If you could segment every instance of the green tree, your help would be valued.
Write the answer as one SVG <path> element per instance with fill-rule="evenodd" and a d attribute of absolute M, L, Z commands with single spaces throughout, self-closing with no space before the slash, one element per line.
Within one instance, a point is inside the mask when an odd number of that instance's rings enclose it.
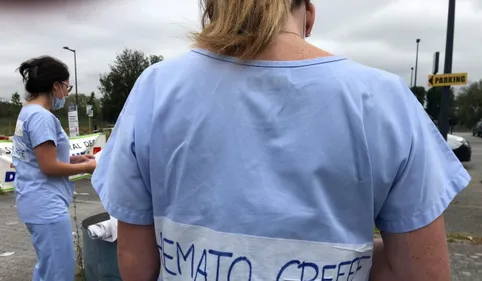
<path fill-rule="evenodd" d="M 98 123 L 98 119 L 99 121 L 101 118 L 100 104 L 100 100 L 96 98 L 95 92 L 91 92 L 91 93 L 88 99 L 87 104 L 93 106 L 94 116 L 94 118 L 93 116 L 94 121 Z"/>
<path fill-rule="evenodd" d="M 95 105 L 96 102 L 94 101 L 96 100 L 95 96 L 95 92 L 91 92 L 91 93 L 88 100 L 87 104 L 91 105 Z"/>
<path fill-rule="evenodd" d="M 457 97 L 456 102 L 457 116 L 461 124 L 468 128 L 471 128 L 476 125 L 476 123 L 482 120 L 482 78 L 480 81 L 474 82 L 467 86 L 462 88 Z"/>
<path fill-rule="evenodd" d="M 411 88 L 412 93 L 413 93 L 422 105 L 423 106 L 424 106 L 426 99 L 426 92 L 425 88 L 420 86 L 416 86 Z"/>
<path fill-rule="evenodd" d="M 103 96 L 101 100 L 102 108 L 102 114 L 104 121 L 115 123 L 131 90 L 140 74 L 148 67 L 154 63 L 162 61 L 164 57 L 155 55 L 147 56 L 142 51 L 128 49 L 124 49 L 116 58 L 110 68 L 109 72 L 100 76 L 100 85 L 99 89 Z"/>
<path fill-rule="evenodd" d="M 75 93 L 70 93 L 66 100 L 66 105 L 70 104 L 74 104 L 76 103 L 76 99 L 78 99 L 78 107 L 81 108 L 86 108 L 84 107 L 88 104 L 89 96 L 86 95 L 82 93 L 78 93 L 77 98 Z"/>
<path fill-rule="evenodd" d="M 149 57 L 149 61 L 151 65 L 164 60 L 164 57 L 161 55 L 150 55 Z"/>
<path fill-rule="evenodd" d="M 11 99 L 11 103 L 16 106 L 21 106 L 22 104 L 20 100 L 20 94 L 19 96 L 18 92 L 14 92 L 12 95 Z"/>
<path fill-rule="evenodd" d="M 63 127 L 67 132 L 68 124 L 68 112 L 69 106 L 76 103 L 76 97 L 75 93 L 70 93 L 66 98 L 65 106 L 58 110 L 51 112 L 60 120 Z M 87 127 L 88 119 L 86 115 L 86 105 L 89 97 L 82 93 L 78 93 L 78 111 L 79 125 L 82 127 L 80 128 Z"/>
<path fill-rule="evenodd" d="M 427 102 L 426 106 L 426 110 L 429 115 L 436 120 L 438 120 L 440 111 L 441 99 L 443 91 L 443 87 L 432 87 L 427 91 L 426 98 Z M 453 121 L 448 121 L 452 124 L 455 119 L 455 96 L 452 88 L 450 89 L 449 106 L 449 119 Z"/>

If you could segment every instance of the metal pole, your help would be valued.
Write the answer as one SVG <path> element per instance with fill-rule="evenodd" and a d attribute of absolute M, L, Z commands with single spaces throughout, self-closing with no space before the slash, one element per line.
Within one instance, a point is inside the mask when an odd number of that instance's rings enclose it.
<path fill-rule="evenodd" d="M 418 64 L 419 48 L 419 44 L 421 40 L 422 39 L 417 39 L 416 42 L 417 43 L 416 54 L 415 71 L 415 73 L 413 87 L 416 87 L 417 85 L 417 80 L 418 68 Z"/>
<path fill-rule="evenodd" d="M 75 83 L 75 91 L 76 103 L 77 109 L 79 104 L 78 101 L 78 86 L 77 73 L 77 69 L 76 54 L 76 50 L 73 50 L 74 56 L 74 67 Z"/>
<path fill-rule="evenodd" d="M 452 73 L 453 49 L 454 41 L 455 10 L 456 8 L 456 0 L 449 0 L 448 17 L 447 26 L 446 43 L 445 58 L 444 73 L 448 74 Z M 450 100 L 450 85 L 443 88 L 441 100 L 441 104 L 438 123 L 440 132 L 446 141 L 449 129 L 448 118 L 449 114 Z"/>
<path fill-rule="evenodd" d="M 413 80 L 414 76 L 413 78 L 414 71 L 414 67 L 411 67 L 411 73 L 410 88 L 414 87 L 413 86 Z"/>

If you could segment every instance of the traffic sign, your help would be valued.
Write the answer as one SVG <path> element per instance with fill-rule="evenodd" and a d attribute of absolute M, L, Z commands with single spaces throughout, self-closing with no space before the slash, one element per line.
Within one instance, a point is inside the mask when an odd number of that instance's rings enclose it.
<path fill-rule="evenodd" d="M 86 114 L 89 118 L 93 118 L 94 113 L 93 109 L 93 105 L 87 105 L 86 108 Z"/>
<path fill-rule="evenodd" d="M 429 75 L 428 82 L 429 87 L 436 87 L 451 86 L 455 86 L 466 85 L 468 82 L 468 78 L 467 80 L 468 74 L 466 73 L 456 73 L 454 74 L 447 74 L 433 75 Z"/>
<path fill-rule="evenodd" d="M 435 75 L 438 73 L 439 69 L 439 62 L 440 52 L 435 52 L 434 55 L 433 59 L 433 63 L 432 74 Z"/>

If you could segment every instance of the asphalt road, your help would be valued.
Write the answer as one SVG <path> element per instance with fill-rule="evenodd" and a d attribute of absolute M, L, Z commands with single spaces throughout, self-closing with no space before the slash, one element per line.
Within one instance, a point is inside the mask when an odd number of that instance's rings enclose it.
<path fill-rule="evenodd" d="M 473 137 L 471 133 L 454 133 L 457 135 L 464 137 L 471 143 L 472 149 L 472 160 L 469 162 L 463 164 L 470 174 L 472 178 L 470 185 L 457 196 L 453 201 L 451 205 L 445 213 L 446 227 L 447 233 L 452 234 L 460 234 L 460 233 L 472 236 L 482 237 L 482 154 L 482 138 Z"/>
<path fill-rule="evenodd" d="M 472 177 L 471 184 L 455 198 L 445 213 L 446 231 L 449 236 L 462 237 L 482 237 L 482 142 L 482 138 L 473 137 L 471 133 L 453 133 L 465 138 L 471 143 L 472 149 L 472 157 L 471 161 L 463 164 Z M 469 243 L 449 243 L 449 246 L 453 281 L 475 281 L 482 280 L 482 245 Z"/>
<path fill-rule="evenodd" d="M 445 213 L 446 228 L 447 234 L 451 237 L 482 237 L 482 138 L 473 137 L 470 133 L 453 133 L 467 139 L 472 144 L 472 158 L 470 162 L 464 163 L 464 167 L 468 170 L 472 178 L 470 185 L 457 196 Z M 468 241 L 449 242 L 450 255 L 452 270 L 452 281 L 475 281 L 482 280 L 482 244 L 475 244 Z M 97 195 L 93 192 L 89 181 L 84 180 L 76 183 L 76 189 L 79 193 L 78 200 L 97 200 Z"/>
<path fill-rule="evenodd" d="M 0 257 L 0 281 L 22 281 L 31 280 L 31 272 L 36 261 L 35 254 L 31 246 L 30 238 L 24 226 L 17 219 L 13 196 L 11 194 L 0 196 L 0 254 L 7 252 L 16 252 L 10 257 Z M 452 204 L 445 213 L 447 234 L 463 237 L 482 237 L 482 138 L 476 138 L 466 133 L 455 133 L 464 137 L 472 144 L 473 153 L 471 162 L 464 165 L 472 176 L 472 181 L 469 187 L 456 197 Z M 453 281 L 482 281 L 482 244 L 462 242 L 451 242 L 449 246 Z M 97 195 L 91 186 L 89 180 L 83 180 L 76 183 L 77 200 L 76 209 L 79 224 L 85 218 L 103 211 Z M 71 208 L 72 214 L 75 209 Z"/>
<path fill-rule="evenodd" d="M 470 162 L 464 163 L 464 167 L 468 170 L 472 178 L 470 185 L 456 197 L 445 213 L 446 227 L 447 234 L 456 235 L 462 234 L 467 236 L 482 237 L 482 138 L 474 137 L 469 133 L 453 133 L 467 139 L 472 144 L 472 158 Z M 99 200 L 98 196 L 92 188 L 89 180 L 80 180 L 76 185 L 77 198 L 81 201 L 94 201 Z"/>

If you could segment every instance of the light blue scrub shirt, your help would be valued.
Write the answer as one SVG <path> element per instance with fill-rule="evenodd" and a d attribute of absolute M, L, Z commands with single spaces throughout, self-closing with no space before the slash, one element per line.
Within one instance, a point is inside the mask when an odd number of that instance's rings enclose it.
<path fill-rule="evenodd" d="M 336 56 L 297 61 L 240 61 L 201 50 L 194 50 L 184 55 L 152 66 L 141 75 L 131 92 L 91 180 L 107 211 L 119 220 L 131 224 L 146 225 L 155 224 L 158 246 L 162 261 L 161 280 L 367 280 L 372 260 L 373 227 L 392 233 L 407 232 L 426 226 L 442 214 L 456 194 L 468 184 L 470 178 L 404 81 L 398 76 Z"/>
<path fill-rule="evenodd" d="M 16 126 L 13 142 L 13 149 L 12 153 L 13 161 L 16 171 L 16 176 L 14 184 L 14 189 L 16 196 L 17 211 L 20 219 L 23 223 L 40 224 L 53 223 L 69 217 L 69 210 L 68 208 L 73 196 L 73 184 L 69 181 L 68 177 L 50 177 L 43 174 L 40 168 L 34 152 L 34 148 L 43 143 L 51 140 L 57 147 L 57 159 L 62 162 L 70 163 L 70 145 L 69 140 L 61 125 L 60 121 L 49 111 L 39 105 L 32 104 L 23 107 L 19 115 Z"/>

